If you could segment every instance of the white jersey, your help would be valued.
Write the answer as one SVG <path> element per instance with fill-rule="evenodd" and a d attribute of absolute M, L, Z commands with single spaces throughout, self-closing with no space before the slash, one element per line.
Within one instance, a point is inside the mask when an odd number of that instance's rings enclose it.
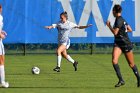
<path fill-rule="evenodd" d="M 0 13 L 0 30 L 2 30 L 3 26 L 3 17 Z"/>
<path fill-rule="evenodd" d="M 58 32 L 58 42 L 59 44 L 66 43 L 69 39 L 69 34 L 72 29 L 78 26 L 76 24 L 69 21 L 67 21 L 64 23 L 61 21 L 60 21 L 56 24 L 52 24 L 53 28 L 56 28 L 57 26 Z"/>
<path fill-rule="evenodd" d="M 5 54 L 3 42 L 2 44 L 2 38 L 0 38 L 0 55 L 4 55 Z M 0 13 L 0 34 L 3 28 L 3 17 Z"/>
<path fill-rule="evenodd" d="M 0 34 L 3 28 L 3 17 L 0 13 Z M 2 39 L 0 37 L 0 42 L 2 42 Z"/>

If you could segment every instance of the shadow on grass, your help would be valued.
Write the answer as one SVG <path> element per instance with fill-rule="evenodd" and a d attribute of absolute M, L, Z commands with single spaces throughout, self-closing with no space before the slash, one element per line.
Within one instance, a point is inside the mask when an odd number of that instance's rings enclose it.
<path fill-rule="evenodd" d="M 12 88 L 15 89 L 17 88 L 18 90 L 18 88 L 21 89 L 33 89 L 31 88 L 35 89 L 42 88 L 43 89 L 44 88 L 45 89 L 49 88 L 56 89 L 116 89 L 113 87 L 18 87 L 14 86 L 16 87 L 8 87 L 12 89 Z"/>

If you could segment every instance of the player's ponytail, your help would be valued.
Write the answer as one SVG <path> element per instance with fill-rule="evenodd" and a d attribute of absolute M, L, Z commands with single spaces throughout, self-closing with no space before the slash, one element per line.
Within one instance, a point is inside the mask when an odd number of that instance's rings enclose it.
<path fill-rule="evenodd" d="M 64 10 L 64 14 L 67 14 L 66 10 L 65 12 Z"/>
<path fill-rule="evenodd" d="M 120 5 L 116 4 L 115 6 L 114 4 L 113 11 L 115 11 L 117 13 L 121 13 L 122 11 L 122 7 Z"/>
<path fill-rule="evenodd" d="M 0 3 L 0 8 L 1 10 L 2 6 Z"/>
<path fill-rule="evenodd" d="M 68 19 L 68 15 L 66 11 L 65 11 L 61 13 L 60 16 L 64 15 L 66 18 L 67 19 Z"/>

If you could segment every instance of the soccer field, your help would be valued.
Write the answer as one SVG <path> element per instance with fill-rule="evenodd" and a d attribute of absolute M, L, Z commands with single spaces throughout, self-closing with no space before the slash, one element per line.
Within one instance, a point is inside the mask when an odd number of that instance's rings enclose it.
<path fill-rule="evenodd" d="M 136 88 L 136 79 L 132 71 L 129 67 L 123 55 L 120 58 L 120 67 L 124 78 L 126 83 L 125 85 L 119 88 L 114 88 L 114 83 L 115 85 L 118 81 L 118 80 L 111 64 L 111 55 L 102 54 L 99 54 L 95 55 L 71 55 L 73 58 L 79 61 L 78 70 L 79 71 L 75 72 L 71 63 L 67 62 L 67 60 L 63 59 L 62 58 L 62 63 L 61 72 L 59 73 L 55 72 L 52 70 L 56 65 L 56 56 L 54 55 L 31 55 L 23 56 L 7 55 L 6 58 L 6 76 L 7 82 L 8 80 L 10 84 L 10 88 L 6 89 L 0 88 L 0 93 L 140 93 L 140 88 Z M 32 75 L 31 70 L 32 66 L 37 66 L 41 69 L 41 73 L 38 75 Z M 137 65 L 140 71 L 140 54 L 136 54 L 135 56 L 135 60 Z"/>

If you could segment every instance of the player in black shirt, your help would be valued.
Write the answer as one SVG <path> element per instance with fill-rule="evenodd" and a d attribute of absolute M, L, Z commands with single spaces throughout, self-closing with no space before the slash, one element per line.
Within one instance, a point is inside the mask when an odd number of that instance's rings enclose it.
<path fill-rule="evenodd" d="M 127 32 L 132 32 L 132 29 L 131 28 L 123 18 L 121 15 L 122 9 L 123 8 L 119 5 L 115 5 L 113 8 L 113 14 L 116 19 L 114 25 L 114 26 L 113 28 L 110 24 L 110 21 L 107 21 L 107 25 L 111 31 L 114 35 L 115 39 L 114 42 L 114 46 L 112 54 L 112 63 L 115 70 L 118 78 L 119 80 L 119 81 L 115 86 L 115 87 L 119 87 L 125 84 L 125 83 L 122 77 L 118 63 L 118 60 L 121 54 L 124 53 L 125 56 L 129 65 L 132 69 L 137 79 L 137 87 L 140 87 L 140 76 L 137 68 L 134 62 L 133 51 L 132 52 L 133 46 L 130 40 L 129 39 Z"/>

